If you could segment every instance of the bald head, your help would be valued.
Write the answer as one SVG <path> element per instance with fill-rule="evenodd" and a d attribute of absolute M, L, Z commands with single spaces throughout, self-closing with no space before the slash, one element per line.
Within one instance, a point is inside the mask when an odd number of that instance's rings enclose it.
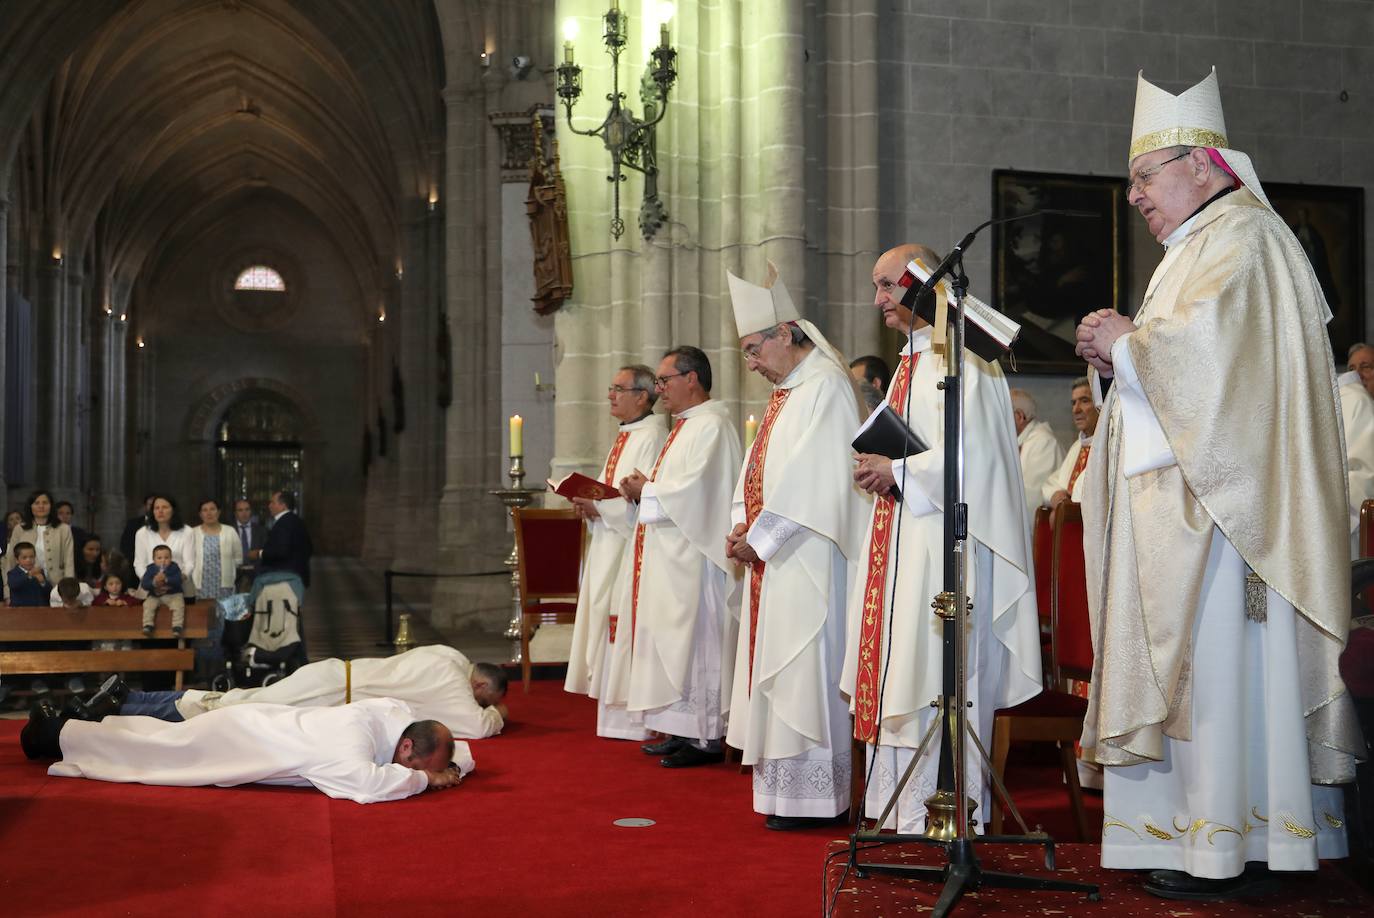
<path fill-rule="evenodd" d="M 1347 370 L 1356 372 L 1367 391 L 1374 396 L 1374 346 L 1364 343 L 1357 343 L 1351 347 L 1348 353 L 1348 359 Z"/>
<path fill-rule="evenodd" d="M 927 246 L 913 243 L 907 243 L 888 250 L 879 257 L 873 268 L 873 282 L 875 290 L 874 304 L 882 313 L 885 326 L 909 333 L 913 325 L 913 312 L 901 305 L 901 298 L 905 289 L 898 283 L 909 261 L 918 259 L 932 272 L 941 260 L 940 256 Z M 915 327 L 925 327 L 928 323 L 915 317 Z"/>

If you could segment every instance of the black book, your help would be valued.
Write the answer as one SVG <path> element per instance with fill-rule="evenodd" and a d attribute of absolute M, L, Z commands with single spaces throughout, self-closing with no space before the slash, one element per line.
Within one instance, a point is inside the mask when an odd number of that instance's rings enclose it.
<path fill-rule="evenodd" d="M 894 460 L 901 459 L 925 452 L 929 447 L 902 419 L 889 405 L 885 404 L 878 407 L 861 426 L 851 445 L 856 452 L 861 453 L 881 455 Z M 894 498 L 901 500 L 900 490 L 895 486 L 889 490 Z"/>

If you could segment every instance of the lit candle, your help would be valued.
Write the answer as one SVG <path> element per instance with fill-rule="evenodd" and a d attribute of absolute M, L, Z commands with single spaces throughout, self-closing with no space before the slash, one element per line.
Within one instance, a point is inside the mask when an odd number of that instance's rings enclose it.
<path fill-rule="evenodd" d="M 570 40 L 564 41 L 564 63 L 570 65 L 574 63 L 574 43 Z"/>
<path fill-rule="evenodd" d="M 660 29 L 660 47 L 665 48 L 669 48 L 669 30 L 666 22 L 661 24 Z"/>
<path fill-rule="evenodd" d="M 758 423 L 754 415 L 750 414 L 745 423 L 745 447 L 746 451 L 752 447 L 758 430 Z"/>
<path fill-rule="evenodd" d="M 509 424 L 510 455 L 513 457 L 518 456 L 523 456 L 523 418 L 518 414 L 510 417 Z"/>

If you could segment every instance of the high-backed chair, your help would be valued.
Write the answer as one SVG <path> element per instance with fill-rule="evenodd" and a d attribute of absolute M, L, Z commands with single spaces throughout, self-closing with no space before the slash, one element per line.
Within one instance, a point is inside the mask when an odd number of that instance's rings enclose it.
<path fill-rule="evenodd" d="M 584 554 L 586 527 L 572 510 L 517 508 L 513 512 L 521 603 L 521 668 L 524 691 L 529 692 L 531 677 L 529 640 L 540 625 L 550 623 L 570 623 L 574 621 Z"/>
<path fill-rule="evenodd" d="M 991 754 L 994 772 L 1003 783 L 1010 746 L 1012 742 L 1053 742 L 1057 745 L 1080 840 L 1088 841 L 1088 826 L 1078 774 L 1074 745 L 1080 738 L 1088 701 L 1067 691 L 1064 680 L 1072 678 L 1087 682 L 1091 676 L 1093 657 L 1087 608 L 1082 519 L 1079 504 L 1065 500 L 1055 510 L 1052 517 L 1053 534 L 1049 583 L 1052 644 L 1052 688 L 1014 707 L 999 710 L 995 714 Z M 1002 833 L 1003 808 L 995 803 L 990 819 L 990 834 Z"/>
<path fill-rule="evenodd" d="M 1051 510 L 1041 505 L 1035 512 L 1032 531 L 1033 569 L 1042 648 L 1042 660 L 1047 686 L 1051 669 L 1051 629 L 1050 600 L 1052 533 Z"/>

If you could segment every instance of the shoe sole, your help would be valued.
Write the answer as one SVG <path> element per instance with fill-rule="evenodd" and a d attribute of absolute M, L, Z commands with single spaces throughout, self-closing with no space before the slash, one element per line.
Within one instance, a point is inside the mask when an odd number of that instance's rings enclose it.
<path fill-rule="evenodd" d="M 1191 890 L 1160 886 L 1148 883 L 1142 885 L 1144 890 L 1151 895 L 1161 898 L 1186 901 L 1223 901 L 1232 899 L 1271 895 L 1278 892 L 1283 886 L 1280 879 L 1267 877 L 1238 884 L 1238 885 L 1215 891 Z"/>

